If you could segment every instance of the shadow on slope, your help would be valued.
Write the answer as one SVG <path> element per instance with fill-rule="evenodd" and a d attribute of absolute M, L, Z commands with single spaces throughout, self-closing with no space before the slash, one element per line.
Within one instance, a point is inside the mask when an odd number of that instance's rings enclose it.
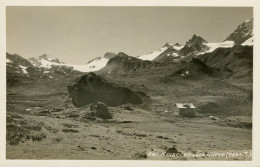
<path fill-rule="evenodd" d="M 209 66 L 220 69 L 221 71 L 221 77 L 224 79 L 228 79 L 236 83 L 242 82 L 245 83 L 252 83 L 253 75 L 253 47 L 251 46 L 247 46 L 235 45 L 234 47 L 230 48 L 219 48 L 214 51 L 211 53 L 207 53 L 203 55 L 198 56 L 198 59 L 202 60 L 206 64 Z"/>

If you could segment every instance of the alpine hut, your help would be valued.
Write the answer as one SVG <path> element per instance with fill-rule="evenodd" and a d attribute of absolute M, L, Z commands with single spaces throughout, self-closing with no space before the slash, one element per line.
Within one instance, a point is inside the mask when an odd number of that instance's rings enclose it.
<path fill-rule="evenodd" d="M 174 113 L 177 115 L 181 115 L 185 117 L 191 117 L 191 118 L 196 116 L 195 112 L 196 110 L 195 106 L 191 103 L 175 103 L 174 108 Z"/>

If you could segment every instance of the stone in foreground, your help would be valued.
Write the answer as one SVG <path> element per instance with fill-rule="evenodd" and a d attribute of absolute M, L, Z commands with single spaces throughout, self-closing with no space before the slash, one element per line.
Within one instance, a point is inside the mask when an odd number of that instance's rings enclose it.
<path fill-rule="evenodd" d="M 96 111 L 95 116 L 103 119 L 112 119 L 112 117 L 108 109 L 107 105 L 103 104 L 105 103 L 99 102 L 95 102 L 97 103 L 92 103 L 90 106 L 91 111 L 95 111 L 95 113 Z"/>

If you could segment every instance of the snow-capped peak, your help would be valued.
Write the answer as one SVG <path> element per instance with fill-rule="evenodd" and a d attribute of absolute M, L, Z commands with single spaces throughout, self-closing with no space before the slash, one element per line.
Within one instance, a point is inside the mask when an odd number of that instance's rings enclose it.
<path fill-rule="evenodd" d="M 35 58 L 31 58 L 27 59 L 31 62 L 31 64 L 37 67 L 50 68 L 51 68 L 52 65 L 60 65 L 64 64 L 63 62 L 53 56 L 46 54 L 44 54 L 42 55 L 37 58 L 33 57 Z"/>
<path fill-rule="evenodd" d="M 6 53 L 6 62 L 7 72 L 10 73 L 23 74 L 21 75 L 28 74 L 27 68 L 30 67 L 30 68 L 33 67 L 31 63 L 27 60 L 16 54 L 12 54 Z"/>
<path fill-rule="evenodd" d="M 72 69 L 75 70 L 82 72 L 86 72 L 97 71 L 104 67 L 108 61 L 110 59 L 99 57 L 95 58 L 87 63 L 86 65 L 80 65 L 66 64 L 62 62 L 58 59 L 52 56 L 45 54 L 42 55 L 37 58 L 30 58 L 29 60 L 34 66 L 43 68 L 48 69 L 50 69 L 56 66 L 61 66 L 70 68 L 74 68 Z"/>
<path fill-rule="evenodd" d="M 28 59 L 31 63 L 32 64 L 37 67 L 50 68 L 51 68 L 52 65 L 60 65 L 65 64 L 59 60 L 60 59 L 55 58 L 52 56 L 45 54 L 44 54 L 42 55 L 37 58 L 30 58 Z"/>
<path fill-rule="evenodd" d="M 190 46 L 196 44 L 207 43 L 207 41 L 200 36 L 197 36 L 195 33 L 190 40 L 186 42 L 186 45 Z"/>
<path fill-rule="evenodd" d="M 44 54 L 38 57 L 40 58 L 37 59 L 41 59 L 49 61 L 54 63 L 65 64 L 62 62 L 57 58 L 56 58 L 53 56 L 46 54 Z"/>
<path fill-rule="evenodd" d="M 236 28 L 234 32 L 229 35 L 225 40 L 226 41 L 234 41 L 235 44 L 241 44 L 245 42 L 247 40 L 253 36 L 253 18 L 249 20 L 246 20 Z"/>
<path fill-rule="evenodd" d="M 183 48 L 185 46 L 180 45 L 179 43 L 173 44 L 172 44 L 168 42 L 163 46 L 163 47 L 152 52 L 139 56 L 136 57 L 143 60 L 147 60 L 151 61 L 155 59 L 166 51 L 167 53 L 170 49 L 172 53 L 173 52 L 175 53 L 171 56 L 178 57 L 178 54 L 174 52 L 177 52 Z M 165 54 L 168 55 L 169 55 L 169 53 Z"/>

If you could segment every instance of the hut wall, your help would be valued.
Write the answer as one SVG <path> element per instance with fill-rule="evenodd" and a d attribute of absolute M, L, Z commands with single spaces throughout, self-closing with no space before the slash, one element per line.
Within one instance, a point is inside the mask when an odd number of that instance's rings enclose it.
<path fill-rule="evenodd" d="M 195 108 L 179 108 L 179 115 L 181 115 L 185 117 L 195 117 Z"/>

